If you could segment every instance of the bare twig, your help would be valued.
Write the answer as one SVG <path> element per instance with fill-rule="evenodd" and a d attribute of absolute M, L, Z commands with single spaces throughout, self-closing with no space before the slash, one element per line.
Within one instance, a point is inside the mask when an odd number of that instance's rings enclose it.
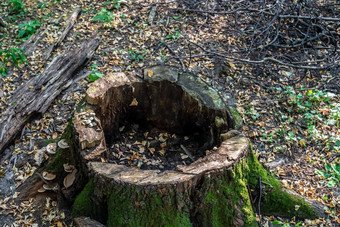
<path fill-rule="evenodd" d="M 67 20 L 67 24 L 63 32 L 56 43 L 51 45 L 47 50 L 44 57 L 44 61 L 46 61 L 51 55 L 51 54 L 56 47 L 58 47 L 65 38 L 69 32 L 73 27 L 76 22 L 79 15 L 81 11 L 81 8 L 79 7 L 77 7 L 72 13 Z"/>
<path fill-rule="evenodd" d="M 180 63 L 183 71 L 186 71 L 185 66 L 182 60 L 181 59 L 174 51 L 167 43 L 163 43 L 169 50 L 174 56 L 174 58 L 178 60 Z"/>
<path fill-rule="evenodd" d="M 7 24 L 4 19 L 0 16 L 0 26 L 5 27 L 7 27 Z"/>
<path fill-rule="evenodd" d="M 257 60 L 244 59 L 229 55 L 228 55 L 218 52 L 207 50 L 203 47 L 195 42 L 189 41 L 191 43 L 199 47 L 205 52 L 209 53 L 209 54 L 222 57 L 239 61 L 254 64 L 258 64 L 267 62 L 271 62 L 295 68 L 304 69 L 308 69 L 319 70 L 326 69 L 332 66 L 333 65 L 319 66 L 297 65 L 285 62 L 282 61 L 271 57 L 266 57 L 260 60 L 255 61 Z M 187 57 L 184 58 L 188 58 L 188 55 Z M 193 57 L 195 56 L 190 56 Z"/>
<path fill-rule="evenodd" d="M 243 11 L 260 12 L 268 15 L 275 16 L 275 14 L 261 10 L 249 8 L 239 8 L 229 11 L 217 11 L 205 10 L 201 10 L 186 8 L 169 8 L 169 10 L 176 11 L 184 11 L 201 13 L 216 14 L 232 14 Z M 290 18 L 303 19 L 316 20 L 335 21 L 340 21 L 340 18 L 324 17 L 315 17 L 300 15 L 278 15 L 279 18 Z"/>
<path fill-rule="evenodd" d="M 186 153 L 191 160 L 191 161 L 195 161 L 195 160 L 193 156 L 189 150 L 188 150 L 181 144 L 180 146 L 182 150 Z"/>

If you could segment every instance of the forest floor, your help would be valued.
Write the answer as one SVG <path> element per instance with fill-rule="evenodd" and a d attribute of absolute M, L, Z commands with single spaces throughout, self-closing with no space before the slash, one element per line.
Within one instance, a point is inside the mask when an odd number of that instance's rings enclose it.
<path fill-rule="evenodd" d="M 20 46 L 34 30 L 44 30 L 46 35 L 38 49 L 31 56 L 27 56 L 27 63 L 13 68 L 13 62 L 6 63 L 7 75 L 0 78 L 0 113 L 8 107 L 8 100 L 20 86 L 43 71 L 50 61 L 44 62 L 42 54 L 48 46 L 56 42 L 68 16 L 79 6 L 82 11 L 74 27 L 63 42 L 54 51 L 52 57 L 65 53 L 77 47 L 81 41 L 96 35 L 101 36 L 101 43 L 93 59 L 78 73 L 82 79 L 75 82 L 56 99 L 45 114 L 28 122 L 14 143 L 6 149 L 0 159 L 0 226 L 33 226 L 37 224 L 67 226 L 70 222 L 69 209 L 59 209 L 57 196 L 45 194 L 43 207 L 37 208 L 31 199 L 18 204 L 12 202 L 18 195 L 15 190 L 41 165 L 38 154 L 50 141 L 60 138 L 75 107 L 84 97 L 87 88 L 92 80 L 112 72 L 132 72 L 142 75 L 142 69 L 150 65 L 163 64 L 177 66 L 182 70 L 194 73 L 220 91 L 221 96 L 240 113 L 244 124 L 238 129 L 250 139 L 261 163 L 286 187 L 304 196 L 321 202 L 330 216 L 326 219 L 306 220 L 286 219 L 274 216 L 262 216 L 262 224 L 267 227 L 274 224 L 298 226 L 334 226 L 340 223 L 340 127 L 339 119 L 340 111 L 339 22 L 328 18 L 340 18 L 340 5 L 335 3 L 310 2 L 286 3 L 279 1 L 269 1 L 265 4 L 251 1 L 161 1 L 146 0 L 142 1 L 93 1 L 89 0 L 69 1 L 50 1 L 26 0 L 23 7 L 14 12 L 11 5 L 1 4 L 0 15 L 8 23 L 8 27 L 0 29 L 0 41 L 2 50 Z M 315 16 L 307 14 L 308 19 L 294 16 L 310 12 L 306 8 L 316 10 L 320 19 L 310 19 Z M 32 215 L 38 209 L 44 210 L 39 217 Z M 45 155 L 42 162 L 50 157 Z"/>

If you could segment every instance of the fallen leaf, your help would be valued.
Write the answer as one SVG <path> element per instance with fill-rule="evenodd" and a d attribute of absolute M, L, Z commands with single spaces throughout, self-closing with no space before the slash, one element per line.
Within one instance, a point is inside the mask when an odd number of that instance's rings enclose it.
<path fill-rule="evenodd" d="M 148 71 L 147 74 L 150 78 L 151 77 L 153 76 L 153 71 Z"/>
<path fill-rule="evenodd" d="M 138 104 L 138 102 L 135 97 L 130 104 L 130 106 L 137 106 Z"/>
<path fill-rule="evenodd" d="M 52 139 L 56 139 L 58 137 L 58 133 L 57 132 L 53 132 L 52 135 Z"/>
<path fill-rule="evenodd" d="M 299 142 L 299 144 L 301 147 L 305 147 L 306 145 L 306 140 L 305 139 L 301 139 Z"/>

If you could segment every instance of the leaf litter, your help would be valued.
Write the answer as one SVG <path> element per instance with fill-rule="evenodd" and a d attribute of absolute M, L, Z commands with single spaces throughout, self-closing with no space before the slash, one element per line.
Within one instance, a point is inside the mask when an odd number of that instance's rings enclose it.
<path fill-rule="evenodd" d="M 203 12 L 197 16 L 193 11 L 170 10 L 183 7 L 178 1 L 161 2 L 153 1 L 126 1 L 117 7 L 112 4 L 104 5 L 102 1 L 57 1 L 47 2 L 26 0 L 25 4 L 30 6 L 30 11 L 36 11 L 18 19 L 18 23 L 38 18 L 42 21 L 40 29 L 47 35 L 32 55 L 27 57 L 29 64 L 18 69 L 13 67 L 11 74 L 0 79 L 0 111 L 3 112 L 9 105 L 8 101 L 17 88 L 30 78 L 38 75 L 51 60 L 43 61 L 43 55 L 45 48 L 57 40 L 65 21 L 72 10 L 78 6 L 82 6 L 82 13 L 73 29 L 62 44 L 52 54 L 57 55 L 78 47 L 81 40 L 91 37 L 95 32 L 101 36 L 102 42 L 92 62 L 96 64 L 98 72 L 104 75 L 110 72 L 124 71 L 139 72 L 144 67 L 156 64 L 170 64 L 195 73 L 221 91 L 221 95 L 229 104 L 237 109 L 244 123 L 240 130 L 250 138 L 261 163 L 288 188 L 309 198 L 317 200 L 323 204 L 331 219 L 304 220 L 301 226 L 320 225 L 328 226 L 332 223 L 340 223 L 339 214 L 340 194 L 338 182 L 335 187 L 327 187 L 333 172 L 327 165 L 339 166 L 340 139 L 339 116 L 339 92 L 325 88 L 326 82 L 340 83 L 338 79 L 333 79 L 332 72 L 325 70 L 316 72 L 272 64 L 264 65 L 254 65 L 230 59 L 214 58 L 202 50 L 208 45 L 215 50 L 236 52 L 247 43 L 238 37 L 232 21 L 239 23 L 242 31 L 246 32 L 244 22 L 252 19 L 248 17 L 239 18 L 234 14 L 218 15 L 209 15 Z M 18 193 L 14 191 L 42 164 L 54 153 L 45 154 L 44 148 L 49 144 L 58 142 L 58 137 L 62 134 L 75 107 L 82 99 L 89 84 L 89 78 L 84 78 L 73 85 L 56 99 L 46 113 L 26 124 L 19 138 L 5 152 L 1 160 L 0 171 L 1 180 L 8 189 L 0 194 L 0 214 L 5 224 L 36 226 L 43 224 L 65 226 L 70 224 L 70 211 L 60 210 L 56 193 L 47 195 L 39 201 L 44 201 L 42 216 L 36 216 L 38 208 L 36 198 L 17 202 Z M 167 138 L 150 147 L 144 135 L 139 135 L 140 141 L 130 141 L 138 150 L 125 158 L 140 169 L 148 165 L 144 154 L 157 155 L 158 161 L 167 156 Z M 17 25 L 10 24 L 9 35 L 1 39 L 4 47 L 15 45 Z M 92 19 L 105 7 L 113 14 L 110 23 L 102 23 Z M 289 220 L 271 216 L 263 219 L 267 222 L 277 220 L 294 224 L 298 223 L 296 219 Z M 116 160 L 112 160 L 120 163 L 122 145 L 113 148 Z M 66 166 L 71 172 L 65 183 L 71 186 L 73 169 Z M 180 161 L 190 161 L 182 148 Z M 93 70 L 89 65 L 81 73 L 85 74 Z M 207 8 L 214 4 L 208 1 Z M 46 4 L 43 8 L 41 3 Z"/>

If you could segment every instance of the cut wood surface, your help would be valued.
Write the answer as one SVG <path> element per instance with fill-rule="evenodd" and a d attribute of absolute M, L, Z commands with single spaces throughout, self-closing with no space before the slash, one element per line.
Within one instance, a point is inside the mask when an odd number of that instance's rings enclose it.
<path fill-rule="evenodd" d="M 109 74 L 93 83 L 87 90 L 86 103 L 76 111 L 72 120 L 74 128 L 69 144 L 76 144 L 73 155 L 83 167 L 79 168 L 84 176 L 88 175 L 90 180 L 74 202 L 72 213 L 73 217 L 88 216 L 109 226 L 257 226 L 255 211 L 252 206 L 250 195 L 257 196 L 254 192 L 258 191 L 259 183 L 264 189 L 260 189 L 263 197 L 260 196 L 261 214 L 276 215 L 288 217 L 313 218 L 324 216 L 320 203 L 313 201 L 309 202 L 299 195 L 295 195 L 283 189 L 282 184 L 267 173 L 258 161 L 246 137 L 234 129 L 233 116 L 229 114 L 228 108 L 217 92 L 192 74 L 179 72 L 178 68 L 166 66 L 155 66 L 144 69 L 144 79 L 133 77 L 122 72 Z M 174 169 L 140 169 L 120 161 L 135 158 L 123 157 L 117 161 L 108 162 L 111 150 L 103 148 L 102 141 L 107 140 L 108 145 L 112 144 L 111 139 L 116 145 L 121 125 L 127 125 L 129 121 L 134 124 L 154 126 L 181 135 L 188 135 L 192 132 L 201 133 L 201 138 L 209 142 L 208 148 L 214 145 L 215 149 L 210 150 L 190 164 L 177 164 Z M 140 154 L 131 148 L 140 161 L 145 164 L 156 155 L 149 158 Z M 197 155 L 200 149 L 193 149 L 190 154 Z M 267 189 L 261 182 L 272 187 Z M 181 131 L 191 127 L 192 131 Z M 94 139 L 93 132 L 99 133 Z M 97 123 L 93 127 L 92 119 Z"/>
<path fill-rule="evenodd" d="M 42 74 L 29 80 L 27 83 L 18 88 L 13 96 L 9 101 L 9 108 L 2 115 L 0 119 L 0 153 L 10 143 L 30 118 L 36 114 L 41 114 L 45 112 L 55 98 L 65 89 L 70 85 L 75 78 L 72 78 L 74 72 L 91 58 L 98 47 L 100 40 L 97 36 L 91 39 L 84 41 L 80 47 L 66 54 L 57 56 L 47 67 Z"/>

